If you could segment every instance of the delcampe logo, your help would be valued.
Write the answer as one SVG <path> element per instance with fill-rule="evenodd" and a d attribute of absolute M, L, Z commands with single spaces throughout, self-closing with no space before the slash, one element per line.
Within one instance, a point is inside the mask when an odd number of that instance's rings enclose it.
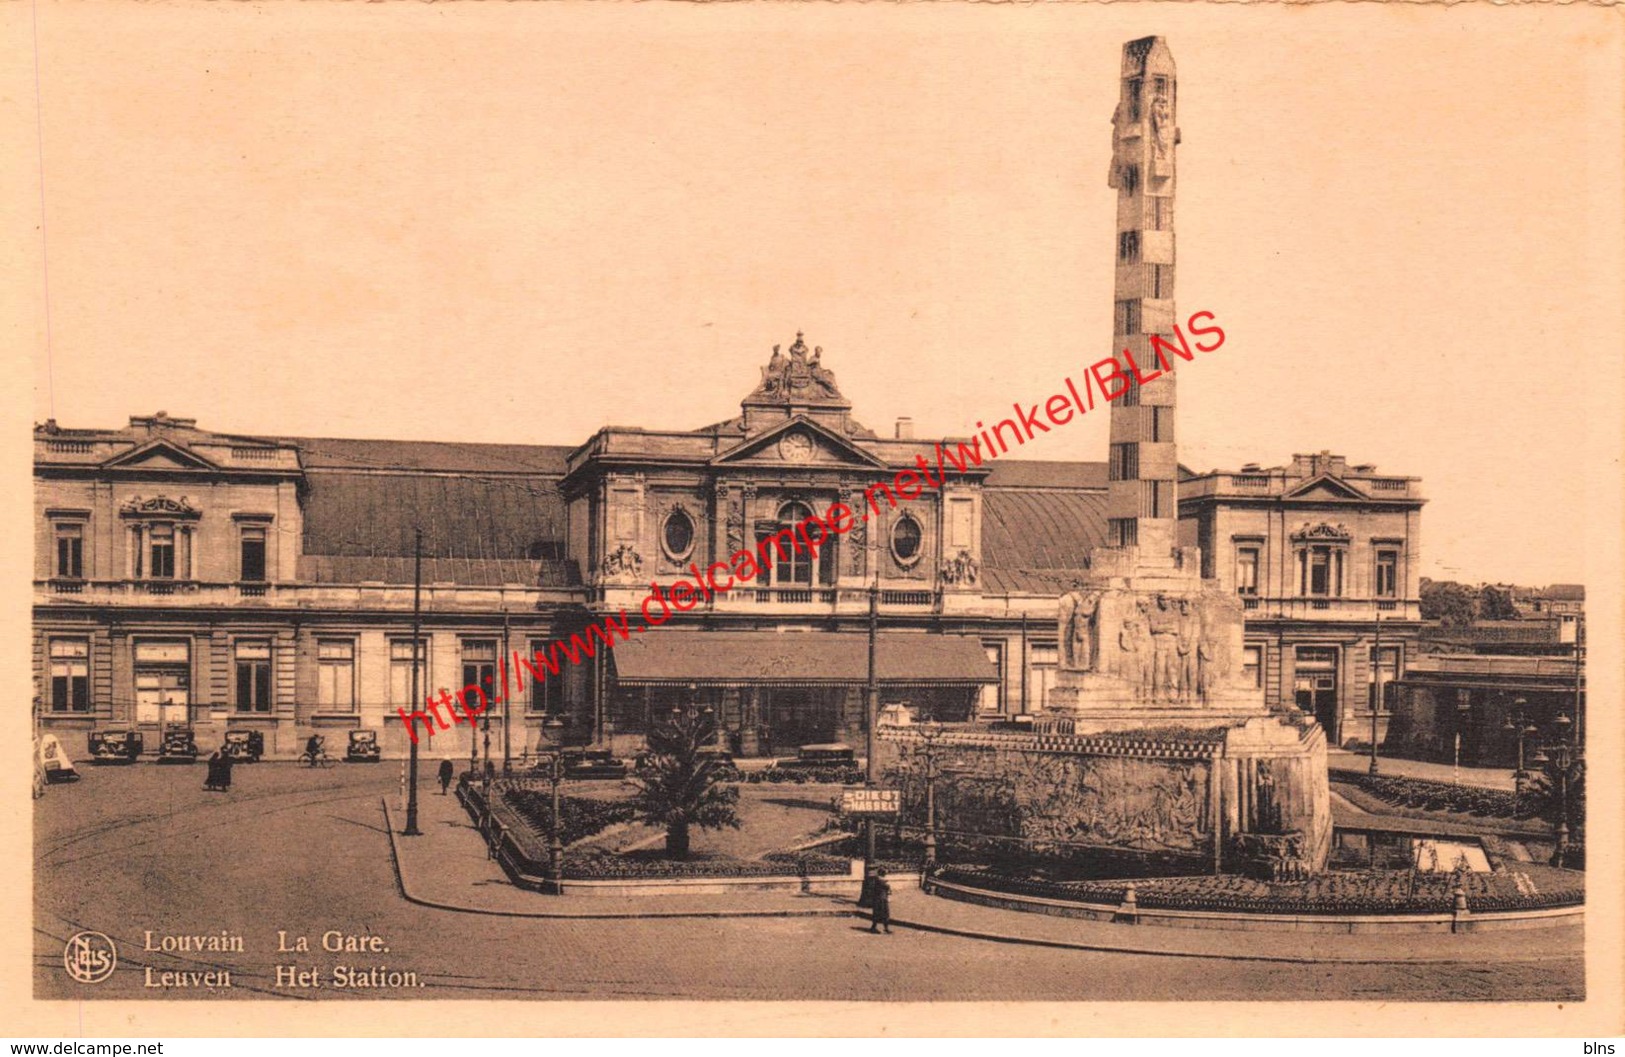
<path fill-rule="evenodd" d="M 116 947 L 111 938 L 99 932 L 83 931 L 70 938 L 65 947 L 64 964 L 67 972 L 75 981 L 86 984 L 100 983 L 113 973 L 117 963 Z"/>

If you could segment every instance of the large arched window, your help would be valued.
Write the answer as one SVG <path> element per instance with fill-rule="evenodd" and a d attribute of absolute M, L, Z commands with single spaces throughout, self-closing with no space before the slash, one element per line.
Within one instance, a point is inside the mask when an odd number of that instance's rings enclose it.
<path fill-rule="evenodd" d="M 775 562 L 774 581 L 775 585 L 810 585 L 814 582 L 812 557 L 805 548 L 797 545 L 770 548 Z M 793 500 L 781 507 L 778 516 L 780 530 L 792 529 L 813 515 L 806 504 Z"/>

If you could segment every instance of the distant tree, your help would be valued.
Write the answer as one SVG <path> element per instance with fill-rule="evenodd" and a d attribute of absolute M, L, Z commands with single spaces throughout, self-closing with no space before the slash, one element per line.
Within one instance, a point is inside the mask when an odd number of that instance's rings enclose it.
<path fill-rule="evenodd" d="M 1481 620 L 1518 620 L 1519 614 L 1513 600 L 1510 589 L 1488 584 L 1484 584 L 1480 589 L 1477 600 L 1477 617 Z"/>
<path fill-rule="evenodd" d="M 1447 627 L 1459 628 L 1469 626 L 1477 614 L 1477 595 L 1472 588 L 1462 584 L 1448 581 L 1437 581 L 1424 578 L 1420 583 L 1419 590 L 1420 614 L 1424 620 L 1437 620 Z"/>
<path fill-rule="evenodd" d="M 647 736 L 649 756 L 644 770 L 633 780 L 637 788 L 631 804 L 641 820 L 666 828 L 666 856 L 684 860 L 689 856 L 691 826 L 703 829 L 740 828 L 736 810 L 739 793 L 736 787 L 723 784 L 726 774 L 717 760 L 704 750 L 715 741 L 718 721 L 710 710 L 675 710 L 669 718 L 652 724 Z"/>

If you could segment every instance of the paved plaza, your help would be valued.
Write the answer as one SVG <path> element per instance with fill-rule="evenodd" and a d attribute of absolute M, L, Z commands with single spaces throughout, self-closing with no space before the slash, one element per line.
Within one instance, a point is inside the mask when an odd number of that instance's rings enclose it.
<path fill-rule="evenodd" d="M 556 898 L 515 891 L 493 868 L 454 802 L 424 789 L 423 837 L 405 841 L 397 875 L 383 807 L 399 790 L 396 764 L 311 771 L 280 763 L 238 768 L 229 794 L 202 792 L 202 768 L 143 765 L 125 769 L 87 768 L 79 783 L 54 787 L 36 805 L 35 992 L 39 998 L 686 998 L 847 1000 L 1006 999 L 1050 1000 L 1169 999 L 1576 1000 L 1583 995 L 1580 930 L 1393 938 L 1211 933 L 1061 920 L 968 906 L 902 891 L 895 905 L 902 926 L 890 937 L 869 935 L 848 900 L 769 893 L 724 897 Z M 78 984 L 64 971 L 63 944 L 81 929 L 106 933 L 118 946 L 118 969 L 103 983 Z M 223 934 L 244 939 L 241 952 L 173 949 Z M 210 972 L 230 974 L 230 988 L 186 986 Z"/>

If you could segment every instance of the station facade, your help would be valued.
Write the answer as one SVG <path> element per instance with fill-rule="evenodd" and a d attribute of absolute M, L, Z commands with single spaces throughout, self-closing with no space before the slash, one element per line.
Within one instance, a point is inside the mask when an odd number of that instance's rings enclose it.
<path fill-rule="evenodd" d="M 951 722 L 1010 720 L 1043 712 L 1056 676 L 1058 599 L 1084 577 L 1088 552 L 1107 542 L 1107 464 L 988 459 L 910 497 L 868 499 L 873 485 L 937 460 L 936 439 L 916 439 L 906 419 L 883 435 L 857 422 L 818 350 L 799 337 L 774 351 L 735 418 L 696 430 L 604 428 L 577 447 L 242 436 L 213 432 L 159 412 L 114 429 L 35 428 L 34 669 L 38 725 L 81 753 L 91 729 L 141 729 L 150 748 L 166 727 L 191 726 L 205 750 L 231 730 L 261 730 L 269 755 L 294 756 L 310 734 L 376 730 L 388 756 L 405 753 L 408 736 L 396 710 L 412 711 L 414 546 L 422 533 L 420 694 L 474 684 L 492 688 L 489 731 L 456 726 L 422 746 L 430 755 L 467 756 L 473 748 L 520 760 L 557 737 L 631 752 L 654 717 L 689 702 L 716 710 L 734 752 L 783 756 L 803 744 L 861 739 L 872 608 L 881 701 Z M 1249 667 L 1273 704 L 1315 713 L 1335 742 L 1357 740 L 1369 725 L 1375 655 L 1397 681 L 1418 634 L 1419 484 L 1325 454 L 1295 457 L 1289 467 L 1180 475 L 1181 543 L 1202 547 L 1204 574 L 1218 577 L 1246 606 Z M 511 660 L 625 610 L 637 625 L 643 599 L 840 501 L 864 519 L 817 554 L 772 547 L 758 575 L 537 684 L 515 690 Z"/>

